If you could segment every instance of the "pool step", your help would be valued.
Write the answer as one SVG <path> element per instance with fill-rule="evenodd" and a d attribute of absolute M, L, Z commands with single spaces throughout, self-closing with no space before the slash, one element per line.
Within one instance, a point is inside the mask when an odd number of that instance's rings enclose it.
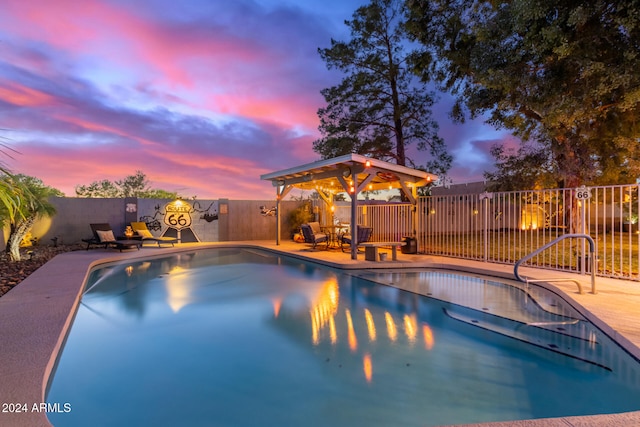
<path fill-rule="evenodd" d="M 466 324 L 496 333 L 541 348 L 589 363 L 611 371 L 605 358 L 603 346 L 599 342 L 595 331 L 589 331 L 584 329 L 585 322 L 571 318 L 542 320 L 535 322 L 524 322 L 503 317 L 488 313 L 462 307 L 443 308 L 443 312 L 449 317 Z"/>

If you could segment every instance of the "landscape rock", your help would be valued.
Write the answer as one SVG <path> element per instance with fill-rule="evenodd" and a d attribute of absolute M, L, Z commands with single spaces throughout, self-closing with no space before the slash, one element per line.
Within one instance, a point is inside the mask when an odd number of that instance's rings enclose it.
<path fill-rule="evenodd" d="M 3 252 L 0 256 L 0 297 L 9 291 L 36 270 L 58 254 L 71 251 L 80 250 L 84 250 L 86 246 L 79 244 L 73 245 L 43 246 L 35 246 L 21 249 L 22 260 L 15 262 L 10 261 L 9 255 Z"/>

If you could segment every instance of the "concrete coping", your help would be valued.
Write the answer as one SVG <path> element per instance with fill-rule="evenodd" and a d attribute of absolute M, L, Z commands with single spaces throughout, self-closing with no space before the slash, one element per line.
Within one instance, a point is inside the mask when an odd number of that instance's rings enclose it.
<path fill-rule="evenodd" d="M 247 242 L 233 242 L 220 244 L 182 244 L 172 248 L 149 248 L 123 253 L 106 250 L 80 251 L 61 254 L 33 273 L 18 286 L 0 298 L 0 335 L 2 342 L 0 349 L 0 397 L 0 404 L 7 405 L 6 411 L 0 410 L 0 424 L 15 427 L 51 427 L 46 415 L 45 395 L 49 380 L 80 301 L 84 285 L 91 270 L 97 266 L 121 261 L 164 256 L 168 254 L 214 247 L 249 247 L 267 250 L 337 268 L 348 269 L 391 268 L 442 268 L 506 278 L 507 269 L 496 265 L 418 255 L 405 260 L 372 263 L 348 259 L 341 253 L 300 250 L 300 246 L 277 246 L 271 243 Z M 635 314 L 636 300 L 622 304 L 615 297 L 616 289 L 612 290 L 614 309 L 618 314 L 626 309 L 636 316 L 630 333 L 611 326 L 577 301 L 575 293 L 550 284 L 546 285 L 574 304 L 577 310 L 603 330 L 639 359 L 640 332 L 637 327 L 639 316 Z M 570 426 L 588 426 L 611 425 L 623 427 L 640 426 L 640 411 L 618 414 L 570 417 L 478 424 L 473 426 L 496 427 L 500 426 L 535 427 L 563 425 Z M 532 269 L 523 273 L 544 276 L 543 272 Z M 607 286 L 600 286 L 600 294 L 607 294 Z M 634 297 L 640 298 L 640 291 Z"/>

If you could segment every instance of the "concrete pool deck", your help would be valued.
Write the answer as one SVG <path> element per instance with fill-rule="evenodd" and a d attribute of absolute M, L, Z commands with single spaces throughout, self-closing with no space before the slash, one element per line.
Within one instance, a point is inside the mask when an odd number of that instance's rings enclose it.
<path fill-rule="evenodd" d="M 375 262 L 365 261 L 362 254 L 358 260 L 350 260 L 350 254 L 337 250 L 310 250 L 308 245 L 285 242 L 277 246 L 272 242 L 230 242 L 218 244 L 182 244 L 172 248 L 144 248 L 139 251 L 120 252 L 98 249 L 66 253 L 58 256 L 32 274 L 19 285 L 0 298 L 0 425 L 20 427 L 50 426 L 46 416 L 47 411 L 65 411 L 64 404 L 70 403 L 72 411 L 74 402 L 55 402 L 60 405 L 42 406 L 49 376 L 54 368 L 56 356 L 63 343 L 67 329 L 71 324 L 82 286 L 91 268 L 104 263 L 219 246 L 246 246 L 262 248 L 344 269 L 379 268 L 441 268 L 513 279 L 513 266 L 425 255 L 398 254 L 398 261 Z M 571 282 L 554 283 L 547 286 L 557 290 L 582 313 L 640 360 L 640 283 L 606 278 L 596 278 L 597 295 L 591 293 L 590 277 L 574 274 L 529 268 L 520 268 L 520 274 L 531 279 L 547 280 L 559 277 L 577 279 L 586 293 L 578 294 L 576 284 Z M 564 426 L 582 427 L 597 426 L 640 426 L 640 411 L 627 413 L 477 424 L 473 426 L 494 427 L 514 426 L 521 427 Z M 571 391 L 567 390 L 567 398 L 571 398 Z"/>

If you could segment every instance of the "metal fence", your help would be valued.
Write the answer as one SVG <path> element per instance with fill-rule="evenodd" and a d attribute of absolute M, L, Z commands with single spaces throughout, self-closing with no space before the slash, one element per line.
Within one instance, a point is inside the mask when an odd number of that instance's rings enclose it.
<path fill-rule="evenodd" d="M 397 241 L 406 236 L 416 236 L 420 253 L 512 264 L 539 248 L 568 233 L 588 234 L 595 242 L 597 256 L 596 275 L 640 281 L 640 235 L 638 229 L 638 217 L 640 210 L 639 184 L 600 187 L 434 196 L 419 198 L 417 205 L 392 203 L 358 205 L 357 224 L 374 227 L 373 241 Z M 588 249 L 585 239 L 564 239 L 523 264 L 541 268 L 585 273 L 590 272 Z M 350 222 L 350 203 L 336 204 L 334 212 L 323 212 L 321 207 L 316 209 L 323 223 Z"/>
<path fill-rule="evenodd" d="M 640 280 L 639 270 L 640 258 L 640 235 L 638 231 L 638 214 L 640 206 L 638 195 L 639 185 L 634 185 L 512 192 L 438 196 L 425 197 L 419 200 L 417 235 L 421 252 L 425 253 L 511 264 L 562 235 L 569 233 L 588 234 L 595 241 L 597 257 L 596 275 Z M 591 271 L 588 262 L 588 247 L 584 239 L 565 239 L 527 261 L 525 265 L 543 268 L 580 272 Z"/>

